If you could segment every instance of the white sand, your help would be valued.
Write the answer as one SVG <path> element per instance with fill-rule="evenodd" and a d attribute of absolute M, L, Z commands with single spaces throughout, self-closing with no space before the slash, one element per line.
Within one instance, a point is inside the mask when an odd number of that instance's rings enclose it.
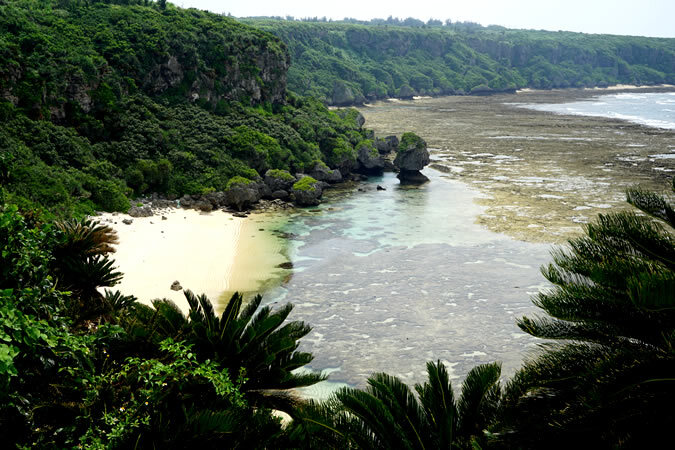
<path fill-rule="evenodd" d="M 182 291 L 174 291 L 169 288 L 176 279 L 185 290 L 189 289 L 198 294 L 204 293 L 215 303 L 224 292 L 232 290 L 229 281 L 233 269 L 237 245 L 242 225 L 247 219 L 234 217 L 230 214 L 220 211 L 202 213 L 192 210 L 172 209 L 162 213 L 168 219 L 163 221 L 160 215 L 146 218 L 134 218 L 131 225 L 122 224 L 122 220 L 131 217 L 123 214 L 105 214 L 96 218 L 112 226 L 118 233 L 120 241 L 116 253 L 112 254 L 118 268 L 124 275 L 122 282 L 114 287 L 125 294 L 133 294 L 142 302 L 147 303 L 156 298 L 172 299 L 183 310 L 187 310 L 187 302 Z"/>

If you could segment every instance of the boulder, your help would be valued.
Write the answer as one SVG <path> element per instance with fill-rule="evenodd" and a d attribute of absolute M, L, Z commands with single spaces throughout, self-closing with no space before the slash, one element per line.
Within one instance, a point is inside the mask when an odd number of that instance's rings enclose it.
<path fill-rule="evenodd" d="M 343 179 L 342 175 L 339 169 L 330 169 L 326 164 L 321 161 L 317 161 L 308 175 L 319 181 L 330 183 L 340 183 Z"/>
<path fill-rule="evenodd" d="M 400 181 L 401 184 L 406 185 L 418 185 L 423 184 L 429 181 L 429 178 L 424 175 L 419 171 L 414 170 L 412 171 L 402 170 L 398 173 L 397 177 Z"/>
<path fill-rule="evenodd" d="M 132 217 L 150 217 L 154 214 L 150 206 L 144 206 L 146 205 L 142 206 L 133 206 L 129 209 L 128 214 Z"/>
<path fill-rule="evenodd" d="M 232 207 L 240 211 L 249 208 L 254 203 L 258 202 L 261 197 L 259 187 L 257 182 L 238 176 L 233 178 L 229 181 L 225 193 L 225 202 L 227 206 Z"/>
<path fill-rule="evenodd" d="M 194 202 L 194 201 L 190 195 L 186 194 L 184 196 L 179 199 L 179 205 L 184 208 L 189 208 L 193 206 Z"/>
<path fill-rule="evenodd" d="M 209 192 L 202 197 L 202 201 L 206 200 L 211 204 L 214 209 L 224 206 L 226 204 L 226 200 L 224 192 Z"/>
<path fill-rule="evenodd" d="M 398 149 L 399 143 L 397 136 L 391 135 L 384 138 L 377 138 L 374 143 L 379 153 L 384 154 L 388 154 Z"/>
<path fill-rule="evenodd" d="M 367 140 L 362 142 L 358 145 L 357 156 L 357 160 L 359 164 L 359 169 L 365 172 L 372 173 L 381 173 L 384 168 L 384 160 L 378 151 L 373 145 L 372 141 Z"/>
<path fill-rule="evenodd" d="M 277 190 L 273 192 L 272 192 L 271 196 L 273 199 L 286 200 L 290 197 L 290 195 L 288 191 L 284 190 Z"/>
<path fill-rule="evenodd" d="M 269 169 L 265 174 L 264 182 L 270 190 L 273 196 L 275 191 L 290 191 L 293 184 L 297 181 L 295 177 L 285 170 Z"/>
<path fill-rule="evenodd" d="M 133 221 L 132 219 L 123 219 L 122 222 L 123 224 L 130 225 L 134 222 Z"/>
<path fill-rule="evenodd" d="M 211 212 L 213 209 L 213 204 L 205 198 L 196 202 L 193 207 L 198 210 L 204 212 Z"/>
<path fill-rule="evenodd" d="M 430 160 L 426 142 L 414 133 L 408 132 L 403 135 L 399 145 L 397 154 L 393 164 L 402 171 L 419 171 L 429 164 Z"/>
<path fill-rule="evenodd" d="M 152 207 L 154 208 L 161 209 L 175 207 L 177 202 L 173 201 L 164 199 L 154 199 L 153 197 L 152 203 Z"/>
<path fill-rule="evenodd" d="M 295 203 L 299 206 L 315 206 L 320 204 L 320 200 L 323 190 L 323 183 L 309 176 L 305 176 L 295 183 L 292 188 L 292 195 L 293 193 Z"/>

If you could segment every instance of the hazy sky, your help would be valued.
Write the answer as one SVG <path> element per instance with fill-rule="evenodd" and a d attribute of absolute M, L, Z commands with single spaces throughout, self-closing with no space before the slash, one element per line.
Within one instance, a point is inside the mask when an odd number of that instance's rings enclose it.
<path fill-rule="evenodd" d="M 311 0 L 169 0 L 181 7 L 194 7 L 220 13 L 230 13 L 236 17 L 263 16 L 326 17 L 336 19 L 351 17 L 359 19 L 385 18 L 390 15 L 401 18 L 414 17 L 425 21 L 431 18 L 443 20 L 479 22 L 484 25 L 494 24 L 514 28 L 577 31 L 581 32 L 666 37 L 675 37 L 675 0 L 466 0 L 462 1 L 442 0 L 433 1 L 427 0 L 388 1 L 374 0 L 333 0 L 329 1 Z"/>

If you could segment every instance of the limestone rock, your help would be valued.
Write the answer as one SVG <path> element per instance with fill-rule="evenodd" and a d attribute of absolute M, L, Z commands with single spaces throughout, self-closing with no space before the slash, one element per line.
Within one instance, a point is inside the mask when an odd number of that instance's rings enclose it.
<path fill-rule="evenodd" d="M 132 217 L 150 217 L 154 214 L 150 206 L 133 206 L 129 209 L 128 214 Z"/>
<path fill-rule="evenodd" d="M 253 204 L 257 202 L 261 199 L 261 196 L 258 184 L 250 180 L 242 181 L 229 184 L 229 186 L 225 192 L 225 197 L 226 205 L 241 211 L 248 208 Z"/>
<path fill-rule="evenodd" d="M 340 183 L 343 179 L 342 175 L 339 169 L 331 169 L 322 162 L 317 162 L 310 172 L 309 171 L 309 176 L 319 181 L 330 183 Z"/>
<path fill-rule="evenodd" d="M 398 152 L 394 161 L 394 165 L 402 171 L 419 171 L 429 164 L 430 160 L 426 142 L 418 136 L 409 132 L 404 134 L 399 145 Z"/>
<path fill-rule="evenodd" d="M 215 209 L 225 205 L 226 204 L 226 200 L 224 192 L 211 192 L 203 195 L 203 200 L 207 200 L 211 204 L 213 209 Z"/>
<path fill-rule="evenodd" d="M 274 196 L 274 192 L 279 191 L 290 191 L 293 184 L 297 181 L 295 177 L 285 170 L 281 170 L 271 169 L 266 172 L 264 180 L 265 183 L 269 188 L 272 193 L 272 196 Z"/>
<path fill-rule="evenodd" d="M 290 197 L 290 195 L 288 191 L 284 190 L 277 190 L 273 192 L 272 192 L 271 196 L 273 199 L 286 200 Z"/>
<path fill-rule="evenodd" d="M 397 177 L 403 185 L 418 185 L 423 184 L 429 181 L 429 178 L 422 174 L 421 172 L 414 170 L 413 171 L 401 170 L 397 176 Z"/>
<path fill-rule="evenodd" d="M 373 145 L 371 141 L 363 141 L 359 146 L 357 152 L 357 160 L 359 164 L 359 168 L 363 171 L 371 173 L 382 173 L 384 166 L 384 160 L 378 151 Z"/>
<path fill-rule="evenodd" d="M 200 211 L 205 212 L 209 212 L 213 210 L 213 206 L 212 203 L 205 199 L 201 199 L 194 204 L 194 208 Z"/>
<path fill-rule="evenodd" d="M 298 206 L 314 206 L 319 205 L 323 190 L 323 183 L 311 177 L 307 176 L 301 179 L 293 185 L 292 192 L 295 202 Z"/>
<path fill-rule="evenodd" d="M 388 154 L 398 149 L 399 143 L 397 136 L 391 135 L 384 138 L 377 138 L 374 143 L 379 153 L 384 154 Z"/>
<path fill-rule="evenodd" d="M 355 91 L 341 80 L 334 83 L 331 99 L 331 104 L 339 106 L 346 106 L 358 104 L 364 104 L 365 98 L 359 91 Z"/>
<path fill-rule="evenodd" d="M 187 194 L 185 195 L 179 199 L 179 203 L 181 207 L 185 208 L 189 208 L 193 206 L 194 202 L 193 197 Z"/>

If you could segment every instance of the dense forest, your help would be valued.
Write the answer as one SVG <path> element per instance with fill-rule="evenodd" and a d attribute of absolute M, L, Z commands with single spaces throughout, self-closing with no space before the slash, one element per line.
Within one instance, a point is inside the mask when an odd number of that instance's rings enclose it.
<path fill-rule="evenodd" d="M 527 87 L 540 89 L 605 86 L 617 84 L 649 85 L 675 82 L 675 39 L 668 39 L 525 30 L 512 30 L 499 27 L 483 27 L 473 24 L 426 25 L 419 21 L 376 21 L 366 25 L 340 22 L 302 21 L 256 18 L 243 21 L 274 34 L 288 46 L 292 61 L 288 75 L 288 88 L 300 94 L 313 96 L 331 104 L 346 105 L 390 97 L 408 98 L 417 95 L 478 94 L 513 90 Z"/>
<path fill-rule="evenodd" d="M 355 147 L 367 137 L 354 111 L 331 112 L 319 101 L 286 93 L 286 72 L 290 61 L 285 45 L 271 35 L 222 16 L 155 4 L 126 6 L 94 1 L 24 1 L 0 2 L 0 179 L 6 199 L 27 209 L 39 207 L 59 217 L 91 213 L 95 210 L 127 211 L 130 198 L 152 192 L 174 196 L 224 190 L 231 179 L 238 176 L 253 180 L 271 168 L 302 172 L 323 161 L 333 168 L 356 159 Z"/>
<path fill-rule="evenodd" d="M 255 180 L 267 169 L 302 171 L 321 164 L 344 168 L 357 157 L 355 148 L 374 148 L 355 110 L 331 111 L 319 100 L 286 92 L 286 74 L 293 79 L 294 49 L 272 35 L 222 16 L 145 0 L 0 0 L 0 428 L 6 448 L 488 448 L 651 447 L 663 444 L 664 430 L 673 423 L 675 356 L 675 212 L 669 199 L 633 188 L 626 199 L 641 211 L 603 215 L 555 255 L 543 272 L 554 288 L 534 298 L 544 315 L 517 320 L 521 330 L 550 342 L 509 380 L 502 379 L 499 362 L 472 368 L 460 387 L 453 386 L 441 361 L 427 363 L 427 380 L 413 387 L 386 373 L 372 374 L 365 389 L 343 388 L 323 404 L 302 400 L 292 389 L 320 382 L 325 376 L 298 370 L 313 360 L 311 354 L 298 351 L 299 341 L 312 330 L 308 323 L 287 320 L 293 305 L 263 306 L 260 296 L 245 304 L 241 295 L 235 294 L 219 315 L 207 297 L 186 291 L 189 311 L 182 311 L 169 301 L 158 299 L 148 305 L 112 289 L 123 276 L 115 268 L 113 256 L 117 237 L 112 229 L 81 216 L 97 209 L 126 210 L 133 196 L 154 192 L 172 196 L 223 189 L 233 180 Z M 647 69 L 637 39 L 632 73 L 658 75 L 659 65 Z M 672 76 L 672 51 L 655 45 L 654 53 L 671 65 L 664 82 Z M 291 418 L 283 425 L 279 410 Z M 428 33 L 426 29 L 393 32 Z"/>

